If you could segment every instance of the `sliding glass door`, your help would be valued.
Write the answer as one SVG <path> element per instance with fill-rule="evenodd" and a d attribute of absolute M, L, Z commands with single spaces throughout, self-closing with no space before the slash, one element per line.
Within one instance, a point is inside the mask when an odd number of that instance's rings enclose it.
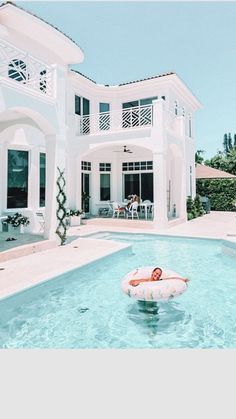
<path fill-rule="evenodd" d="M 129 195 L 135 194 L 139 196 L 143 201 L 145 200 L 149 200 L 153 203 L 153 173 L 136 173 L 134 174 L 124 174 L 124 198 L 126 198 L 127 199 Z"/>
<path fill-rule="evenodd" d="M 126 198 L 127 199 L 129 195 L 135 194 L 139 196 L 140 196 L 140 189 L 139 174 L 125 174 L 124 177 L 124 198 Z"/>
<path fill-rule="evenodd" d="M 146 200 L 151 200 L 149 201 L 153 202 L 153 173 L 142 173 L 140 174 L 141 190 L 141 197 L 143 201 Z"/>

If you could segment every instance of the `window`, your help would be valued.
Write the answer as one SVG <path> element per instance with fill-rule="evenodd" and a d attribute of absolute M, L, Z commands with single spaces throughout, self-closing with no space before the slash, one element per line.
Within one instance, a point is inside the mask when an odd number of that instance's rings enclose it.
<path fill-rule="evenodd" d="M 110 104 L 108 103 L 100 103 L 99 106 L 99 114 L 100 112 L 99 119 L 99 129 L 102 130 L 109 130 L 110 128 Z"/>
<path fill-rule="evenodd" d="M 90 101 L 87 99 L 86 98 L 82 98 L 83 108 L 83 116 L 91 114 L 90 113 Z"/>
<path fill-rule="evenodd" d="M 75 95 L 75 114 L 80 116 L 83 117 L 80 122 L 80 133 L 83 134 L 89 134 L 90 132 L 90 116 L 89 118 L 90 110 L 90 102 L 88 99 Z"/>
<path fill-rule="evenodd" d="M 141 162 L 126 162 L 122 163 L 122 170 L 125 171 L 134 171 L 153 170 L 153 162 L 151 161 L 143 161 Z"/>
<path fill-rule="evenodd" d="M 82 172 L 81 175 L 81 193 L 82 209 L 85 213 L 89 213 L 90 209 L 90 173 L 86 173 Z"/>
<path fill-rule="evenodd" d="M 102 171 L 106 171 L 110 172 L 111 170 L 111 163 L 100 163 L 99 166 L 99 170 Z"/>
<path fill-rule="evenodd" d="M 81 98 L 79 96 L 75 95 L 75 114 L 80 115 L 81 115 Z"/>
<path fill-rule="evenodd" d="M 26 72 L 26 65 L 24 61 L 18 59 L 14 59 L 9 63 L 8 70 L 8 74 L 9 78 L 13 79 L 19 82 L 24 81 L 25 81 L 27 77 Z"/>
<path fill-rule="evenodd" d="M 8 150 L 8 177 L 7 200 L 7 208 L 27 208 L 28 204 L 28 151 Z"/>
<path fill-rule="evenodd" d="M 45 200 L 46 182 L 46 154 L 44 153 L 40 153 L 40 165 L 39 184 L 40 182 L 39 205 L 40 207 L 44 207 L 45 205 Z"/>
<path fill-rule="evenodd" d="M 156 97 L 158 96 L 154 97 L 143 99 L 140 100 L 140 106 L 146 106 L 150 104 L 152 104 L 152 103 L 155 99 L 156 101 L 158 97 Z"/>
<path fill-rule="evenodd" d="M 46 77 L 46 68 L 44 71 L 43 69 L 40 73 L 40 90 L 45 93 L 46 93 L 47 82 Z"/>
<path fill-rule="evenodd" d="M 91 162 L 83 161 L 81 161 L 81 170 L 91 171 Z"/>
<path fill-rule="evenodd" d="M 185 109 L 186 108 L 182 107 L 182 116 L 185 116 Z"/>
<path fill-rule="evenodd" d="M 105 112 L 109 112 L 110 110 L 110 104 L 108 103 L 100 103 L 99 106 L 99 112 L 101 113 Z"/>
<path fill-rule="evenodd" d="M 75 95 L 75 114 L 82 116 L 85 116 L 90 114 L 90 102 L 88 99 L 81 97 L 77 95 Z"/>
<path fill-rule="evenodd" d="M 105 201 L 110 200 L 110 174 L 106 173 L 107 174 L 100 174 L 100 199 L 101 201 Z"/>

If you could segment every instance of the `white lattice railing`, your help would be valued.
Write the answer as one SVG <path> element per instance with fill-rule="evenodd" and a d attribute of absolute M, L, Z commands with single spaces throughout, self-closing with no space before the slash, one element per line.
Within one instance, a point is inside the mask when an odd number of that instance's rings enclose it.
<path fill-rule="evenodd" d="M 53 95 L 53 68 L 41 62 L 24 51 L 17 48 L 13 46 L 6 41 L 0 40 L 0 77 L 2 77 L 13 80 L 15 82 L 25 86 L 31 89 L 39 92 L 45 95 L 52 97 Z"/>
<path fill-rule="evenodd" d="M 80 116 L 76 115 L 76 135 L 85 135 L 103 133 L 109 131 L 116 131 L 124 129 L 129 129 L 143 127 L 152 125 L 152 105 L 145 106 L 135 107 L 109 112 L 106 112 L 98 114 L 93 114 L 84 116 Z"/>

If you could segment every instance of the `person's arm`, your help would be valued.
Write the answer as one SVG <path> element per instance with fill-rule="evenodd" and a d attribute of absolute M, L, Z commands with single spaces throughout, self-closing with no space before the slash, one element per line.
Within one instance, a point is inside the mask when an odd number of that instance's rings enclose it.
<path fill-rule="evenodd" d="M 147 282 L 152 280 L 151 279 L 150 277 L 148 278 L 138 279 L 134 279 L 129 281 L 129 284 L 133 286 L 136 286 L 143 282 Z"/>
<path fill-rule="evenodd" d="M 190 279 L 181 277 L 175 276 L 171 277 L 161 278 L 161 280 L 177 279 L 181 280 L 185 282 L 189 282 L 189 280 Z"/>

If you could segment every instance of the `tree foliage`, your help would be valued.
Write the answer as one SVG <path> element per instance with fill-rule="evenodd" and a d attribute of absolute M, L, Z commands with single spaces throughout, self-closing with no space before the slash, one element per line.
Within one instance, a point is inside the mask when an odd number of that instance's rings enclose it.
<path fill-rule="evenodd" d="M 195 163 L 198 164 L 202 164 L 204 161 L 203 153 L 204 155 L 205 151 L 203 150 L 197 150 L 195 154 Z"/>
<path fill-rule="evenodd" d="M 227 134 L 224 134 L 223 143 L 223 151 L 218 151 L 218 153 L 210 159 L 209 160 L 205 160 L 204 163 L 206 165 L 232 174 L 236 174 L 236 135 L 235 133 L 232 140 L 232 138 L 231 133 Z"/>
<path fill-rule="evenodd" d="M 236 179 L 232 178 L 233 179 L 227 178 L 229 179 L 197 179 L 196 186 L 198 194 L 202 196 L 207 196 L 210 200 L 211 205 L 211 209 L 217 211 L 236 211 L 235 203 L 236 193 Z"/>

